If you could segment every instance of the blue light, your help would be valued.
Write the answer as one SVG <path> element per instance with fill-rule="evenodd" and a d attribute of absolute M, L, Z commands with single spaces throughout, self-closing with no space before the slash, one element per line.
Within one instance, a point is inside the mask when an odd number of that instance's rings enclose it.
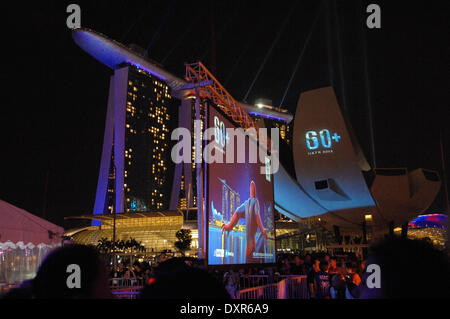
<path fill-rule="evenodd" d="M 323 130 L 319 132 L 321 140 L 322 146 L 326 148 L 331 148 L 332 144 L 331 136 L 329 130 L 323 129 L 325 130 Z"/>
<path fill-rule="evenodd" d="M 340 138 L 341 140 L 341 136 L 340 136 L 336 133 L 335 133 L 332 138 L 334 140 L 337 142 L 339 142 Z"/>
<path fill-rule="evenodd" d="M 333 145 L 332 140 L 333 140 L 337 143 L 340 141 L 341 137 L 335 132 L 333 136 L 331 138 L 331 134 L 328 129 L 324 129 L 318 132 L 314 131 L 309 131 L 305 134 L 306 140 L 306 145 L 309 150 L 314 150 L 319 149 L 320 143 L 322 147 L 327 149 L 332 148 Z M 320 136 L 320 142 L 319 144 L 319 140 L 318 136 Z"/>
<path fill-rule="evenodd" d="M 282 122 L 287 122 L 285 118 L 277 117 L 272 115 L 264 114 L 266 113 L 261 113 L 253 111 L 249 112 L 247 112 L 251 115 L 262 117 L 269 119 L 276 120 Z"/>
<path fill-rule="evenodd" d="M 317 133 L 314 131 L 308 131 L 306 134 L 306 141 L 308 149 L 313 150 L 317 149 L 319 146 L 319 142 L 317 137 Z M 313 144 L 310 143 L 313 142 Z"/>
<path fill-rule="evenodd" d="M 124 62 L 127 63 L 136 67 L 137 68 L 142 70 L 146 72 L 155 76 L 164 81 L 167 81 L 167 78 L 158 73 L 153 70 L 147 68 L 143 66 L 142 66 L 136 62 L 128 59 Z"/>

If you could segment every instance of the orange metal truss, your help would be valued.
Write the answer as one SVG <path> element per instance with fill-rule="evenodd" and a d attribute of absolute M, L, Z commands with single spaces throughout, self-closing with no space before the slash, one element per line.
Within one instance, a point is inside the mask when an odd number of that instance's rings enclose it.
<path fill-rule="evenodd" d="M 186 64 L 186 81 L 193 83 L 199 83 L 203 81 L 212 81 L 212 84 L 208 86 L 199 88 L 200 94 L 209 98 L 212 102 L 218 106 L 237 124 L 244 129 L 255 128 L 258 135 L 259 129 L 255 122 L 239 104 L 228 92 L 211 73 L 201 62 L 196 62 L 198 63 Z"/>

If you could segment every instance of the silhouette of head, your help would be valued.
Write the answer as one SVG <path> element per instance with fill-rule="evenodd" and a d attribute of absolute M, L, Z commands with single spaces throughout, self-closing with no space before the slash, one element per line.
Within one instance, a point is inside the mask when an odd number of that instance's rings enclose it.
<path fill-rule="evenodd" d="M 250 196 L 251 198 L 255 198 L 256 196 L 256 186 L 254 182 L 255 181 L 251 181 L 250 186 Z"/>
<path fill-rule="evenodd" d="M 155 276 L 150 285 L 148 285 L 142 290 L 140 298 L 145 299 L 230 299 L 228 292 L 224 289 L 223 283 L 218 280 L 213 276 L 203 270 L 188 266 L 181 258 L 173 258 L 160 264 L 155 270 Z"/>
<path fill-rule="evenodd" d="M 79 245 L 69 245 L 55 250 L 47 256 L 40 266 L 36 276 L 32 281 L 32 293 L 34 298 L 41 299 L 100 299 L 113 297 L 109 289 L 107 271 L 106 266 L 95 249 L 87 246 Z M 78 265 L 80 272 L 80 288 L 68 288 L 68 277 L 75 271 L 68 271 L 68 265 Z"/>
<path fill-rule="evenodd" d="M 366 271 L 363 275 L 360 298 L 364 299 L 381 298 L 444 298 L 448 293 L 448 284 L 450 281 L 450 266 L 448 258 L 443 252 L 436 249 L 429 243 L 423 240 L 414 240 L 399 238 L 392 238 L 379 243 L 373 247 L 366 266 L 373 264 L 379 265 L 381 274 L 380 278 L 381 282 L 381 288 L 369 288 L 366 284 L 368 277 L 371 273 Z"/>

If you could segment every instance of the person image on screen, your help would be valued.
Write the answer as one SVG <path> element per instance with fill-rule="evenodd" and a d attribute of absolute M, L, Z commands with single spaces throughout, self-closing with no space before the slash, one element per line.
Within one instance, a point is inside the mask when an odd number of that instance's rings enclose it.
<path fill-rule="evenodd" d="M 222 233 L 226 232 L 227 236 L 233 229 L 239 221 L 239 219 L 245 219 L 246 223 L 246 250 L 245 254 L 246 258 L 246 263 L 257 263 L 258 259 L 253 256 L 253 252 L 261 252 L 264 245 L 263 239 L 267 239 L 267 229 L 264 228 L 260 214 L 260 208 L 258 199 L 256 197 L 256 184 L 251 180 L 250 187 L 250 198 L 247 200 L 237 208 L 232 217 L 230 223 L 222 225 Z M 256 239 L 256 235 L 258 228 L 261 230 L 262 236 L 259 237 L 258 242 Z"/>

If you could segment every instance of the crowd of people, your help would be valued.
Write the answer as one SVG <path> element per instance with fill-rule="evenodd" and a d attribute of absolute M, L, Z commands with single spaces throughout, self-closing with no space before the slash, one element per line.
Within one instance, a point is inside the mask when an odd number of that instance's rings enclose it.
<path fill-rule="evenodd" d="M 289 255 L 279 256 L 275 267 L 228 268 L 220 271 L 216 269 L 206 271 L 201 260 L 190 258 L 175 258 L 167 259 L 165 255 L 152 265 L 148 263 L 122 263 L 113 269 L 108 267 L 95 249 L 87 246 L 71 245 L 57 249 L 48 256 L 41 265 L 35 278 L 22 283 L 21 287 L 12 290 L 3 298 L 10 299 L 18 299 L 103 298 L 113 298 L 113 288 L 119 285 L 143 287 L 138 298 L 163 299 L 222 299 L 233 298 L 239 290 L 246 287 L 249 278 L 254 278 L 253 285 L 260 285 L 277 282 L 281 278 L 288 276 L 302 276 L 306 279 L 309 297 L 313 299 L 406 298 L 439 298 L 448 297 L 447 288 L 450 281 L 450 270 L 448 256 L 425 241 L 391 238 L 372 247 L 368 259 L 364 260 L 357 254 L 336 257 L 325 254 Z M 377 264 L 382 272 L 380 289 L 371 289 L 366 283 L 368 274 L 366 265 Z M 68 276 L 67 265 L 79 265 L 82 273 L 79 289 L 71 289 L 67 284 Z"/>
<path fill-rule="evenodd" d="M 111 264 L 108 268 L 109 274 L 109 282 L 111 287 L 130 286 L 143 286 L 153 281 L 152 278 L 154 278 L 156 273 L 155 271 L 160 265 L 173 257 L 164 253 L 151 261 L 150 260 L 142 261 L 134 261 L 132 262 L 128 259 L 124 259 L 115 266 Z M 186 265 L 192 267 L 197 267 L 201 262 L 196 259 L 191 257 L 192 258 L 181 258 Z"/>
<path fill-rule="evenodd" d="M 345 298 L 347 292 L 347 298 L 352 298 L 351 291 L 361 284 L 361 279 L 365 270 L 366 261 L 361 259 L 360 254 L 350 253 L 352 254 L 342 255 L 337 257 L 326 254 L 289 255 L 279 256 L 276 267 L 256 268 L 242 268 L 237 271 L 231 270 L 224 272 L 224 283 L 229 293 L 234 297 L 238 290 L 252 286 L 262 285 L 276 282 L 289 276 L 305 276 L 307 283 L 309 297 L 313 299 L 340 299 Z"/>
<path fill-rule="evenodd" d="M 289 256 L 281 259 L 280 273 L 284 275 L 303 275 L 307 276 L 307 281 L 310 298 L 325 299 L 335 299 L 352 298 L 351 291 L 361 284 L 361 279 L 365 270 L 366 260 L 362 260 L 359 253 L 335 257 L 328 254 L 309 254 L 302 256 L 297 255 L 293 257 Z"/>
<path fill-rule="evenodd" d="M 143 263 L 135 262 L 131 265 L 122 263 L 115 267 L 110 267 L 110 286 L 136 286 L 143 285 L 151 277 L 152 273 L 152 267 L 148 267 Z"/>

